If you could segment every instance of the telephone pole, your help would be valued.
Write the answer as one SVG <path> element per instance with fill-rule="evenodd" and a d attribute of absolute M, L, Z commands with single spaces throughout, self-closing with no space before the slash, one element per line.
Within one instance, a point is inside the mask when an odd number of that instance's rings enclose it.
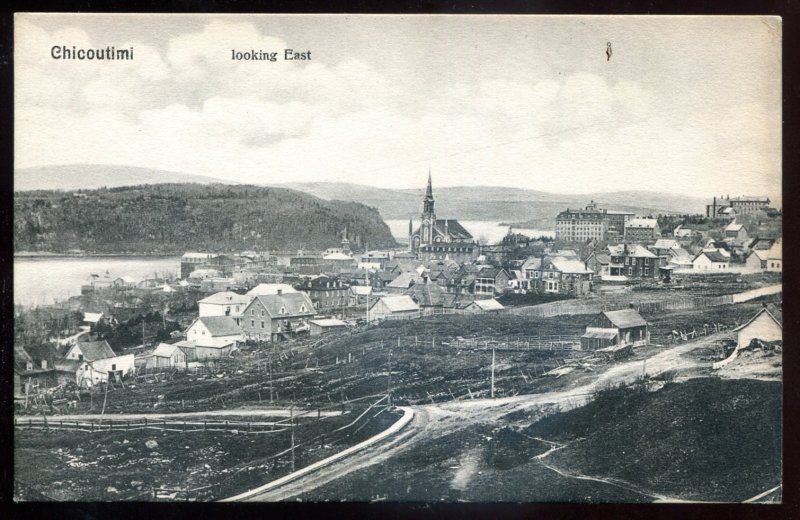
<path fill-rule="evenodd" d="M 387 393 L 388 399 L 388 406 L 392 406 L 392 393 L 391 380 L 392 360 L 392 356 L 391 347 L 389 347 L 388 371 Z"/>
<path fill-rule="evenodd" d="M 490 393 L 492 400 L 495 396 L 495 348 L 493 345 L 492 354 L 491 377 L 491 395 Z"/>
<path fill-rule="evenodd" d="M 295 432 L 293 418 L 293 412 L 294 402 L 292 402 L 290 408 L 290 418 L 291 440 L 291 471 L 295 473 L 295 462 L 296 464 L 295 455 Z"/>

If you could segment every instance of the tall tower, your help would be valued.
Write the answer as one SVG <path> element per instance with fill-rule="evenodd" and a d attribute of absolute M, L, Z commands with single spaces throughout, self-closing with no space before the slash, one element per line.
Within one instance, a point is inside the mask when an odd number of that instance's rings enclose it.
<path fill-rule="evenodd" d="M 433 229 L 436 219 L 434 207 L 434 198 L 432 194 L 432 183 L 430 169 L 426 193 L 423 203 L 422 224 L 420 229 L 421 237 L 420 236 L 421 243 L 432 244 L 433 240 Z"/>

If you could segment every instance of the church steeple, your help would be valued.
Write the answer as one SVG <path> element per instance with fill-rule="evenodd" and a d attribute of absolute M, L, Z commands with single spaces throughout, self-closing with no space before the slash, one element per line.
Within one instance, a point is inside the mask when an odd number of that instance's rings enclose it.
<path fill-rule="evenodd" d="M 424 215 L 428 215 L 428 219 L 436 218 L 432 215 L 434 215 L 434 200 L 432 192 L 432 182 L 430 168 L 429 173 L 426 194 L 424 200 Z"/>

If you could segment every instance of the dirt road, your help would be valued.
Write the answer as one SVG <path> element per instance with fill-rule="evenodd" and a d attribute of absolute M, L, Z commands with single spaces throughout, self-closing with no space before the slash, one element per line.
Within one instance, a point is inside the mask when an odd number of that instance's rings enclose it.
<path fill-rule="evenodd" d="M 390 439 L 288 484 L 276 490 L 249 498 L 253 501 L 284 501 L 299 497 L 305 500 L 320 500 L 326 495 L 315 492 L 331 485 L 335 485 L 337 480 L 349 476 L 358 481 L 357 475 L 372 466 L 383 463 L 423 443 L 440 442 L 443 437 L 478 424 L 496 424 L 505 416 L 513 412 L 541 410 L 548 405 L 557 406 L 563 411 L 583 405 L 590 398 L 594 391 L 607 385 L 633 381 L 645 371 L 652 376 L 667 370 L 683 371 L 707 365 L 689 357 L 682 357 L 686 353 L 719 340 L 722 336 L 708 336 L 696 341 L 665 349 L 649 357 L 645 362 L 641 360 L 622 362 L 601 373 L 589 373 L 572 388 L 560 391 L 495 399 L 462 400 L 430 405 L 412 407 L 415 413 L 414 420 L 398 434 Z M 429 471 L 429 462 L 424 456 L 412 461 L 413 467 L 403 467 L 403 474 L 408 475 Z M 451 481 L 466 489 L 467 476 L 463 467 L 452 476 Z M 340 497 L 347 500 L 364 500 L 370 498 L 359 494 L 360 490 L 354 489 L 352 495 Z M 619 482 L 604 482 L 608 484 L 619 486 Z M 568 478 L 576 477 L 572 475 L 561 475 Z M 439 500 L 434 495 L 429 500 Z"/>
<path fill-rule="evenodd" d="M 198 419 L 214 417 L 290 417 L 290 409 L 237 408 L 233 409 L 215 410 L 196 412 L 159 413 L 125 413 L 100 415 L 100 414 L 47 415 L 47 421 L 57 421 L 61 420 L 68 422 L 91 420 L 97 421 L 102 420 L 139 420 L 143 419 L 152 420 L 167 420 Z M 312 416 L 316 418 L 318 413 L 316 409 L 310 409 L 304 410 L 295 408 L 293 412 L 295 418 L 306 416 Z M 321 417 L 330 417 L 342 415 L 340 410 L 326 410 L 318 412 Z M 34 421 L 42 421 L 42 416 L 26 415 L 15 417 L 20 421 L 25 422 L 30 419 Z"/>

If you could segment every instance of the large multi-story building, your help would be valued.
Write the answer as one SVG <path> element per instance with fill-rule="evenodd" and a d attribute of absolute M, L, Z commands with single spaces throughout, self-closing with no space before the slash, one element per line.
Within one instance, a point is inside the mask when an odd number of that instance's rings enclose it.
<path fill-rule="evenodd" d="M 638 242 L 636 241 L 647 242 L 655 242 L 661 235 L 657 220 L 653 218 L 634 218 L 625 223 L 624 234 L 624 239 L 627 241 Z"/>
<path fill-rule="evenodd" d="M 590 240 L 602 240 L 605 238 L 609 222 L 606 210 L 602 210 L 598 209 L 597 204 L 593 201 L 583 209 L 575 210 L 568 209 L 559 213 L 556 219 L 556 240 L 568 242 L 584 242 Z"/>
<path fill-rule="evenodd" d="M 713 198 L 712 204 L 706 205 L 706 216 L 710 218 L 732 218 L 738 215 L 743 215 L 755 213 L 761 211 L 765 211 L 769 209 L 770 199 L 765 196 L 741 196 L 732 198 L 728 197 Z"/>
<path fill-rule="evenodd" d="M 426 193 L 423 202 L 423 208 L 420 227 L 414 230 L 412 220 L 409 221 L 409 251 L 424 261 L 449 259 L 459 262 L 476 258 L 479 253 L 479 248 L 472 236 L 456 219 L 437 219 L 434 207 L 435 203 L 432 193 L 432 185 L 430 171 Z"/>

